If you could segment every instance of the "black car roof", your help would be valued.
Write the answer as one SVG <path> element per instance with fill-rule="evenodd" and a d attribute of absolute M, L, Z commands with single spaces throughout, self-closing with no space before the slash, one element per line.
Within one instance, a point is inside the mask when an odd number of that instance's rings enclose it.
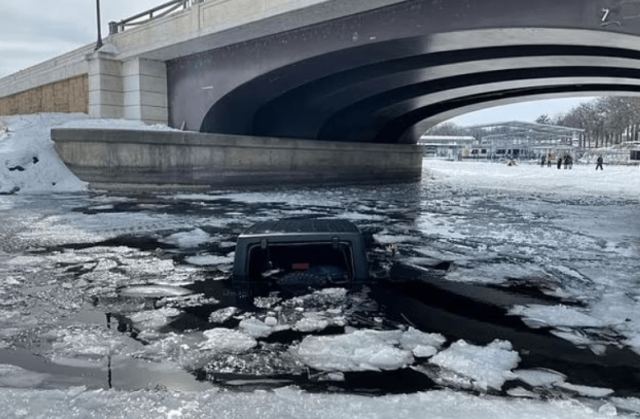
<path fill-rule="evenodd" d="M 254 225 L 242 233 L 242 236 L 273 234 L 287 234 L 296 233 L 300 234 L 309 233 L 360 233 L 359 229 L 352 223 L 346 220 L 332 219 L 292 219 L 288 220 L 282 220 L 261 222 Z"/>

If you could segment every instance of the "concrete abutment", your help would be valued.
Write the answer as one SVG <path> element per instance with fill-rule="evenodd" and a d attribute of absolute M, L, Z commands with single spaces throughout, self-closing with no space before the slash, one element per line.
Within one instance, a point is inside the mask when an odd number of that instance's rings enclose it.
<path fill-rule="evenodd" d="M 53 129 L 52 136 L 58 153 L 67 166 L 81 179 L 96 188 L 119 189 L 155 188 L 159 186 L 177 189 L 205 189 L 212 187 L 349 182 L 409 181 L 419 179 L 422 169 L 422 155 L 415 145 L 327 142 L 291 139 L 266 138 L 174 131 L 146 131 L 90 129 Z"/>

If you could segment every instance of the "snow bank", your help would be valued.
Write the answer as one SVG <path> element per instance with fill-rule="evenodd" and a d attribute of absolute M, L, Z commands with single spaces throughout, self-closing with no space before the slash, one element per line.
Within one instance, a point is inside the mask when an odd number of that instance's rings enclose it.
<path fill-rule="evenodd" d="M 470 379 L 474 387 L 485 390 L 490 388 L 500 390 L 505 381 L 517 378 L 515 374 L 510 371 L 518 365 L 520 358 L 517 352 L 513 351 L 510 342 L 497 340 L 484 347 L 470 344 L 463 340 L 459 340 L 443 351 L 434 356 L 429 362 L 440 367 Z"/>
<path fill-rule="evenodd" d="M 612 417 L 608 412 L 600 412 L 594 408 L 576 401 L 562 400 L 545 401 L 479 396 L 445 390 L 405 395 L 391 395 L 374 398 L 356 395 L 332 394 L 312 394 L 293 388 L 285 388 L 270 392 L 262 391 L 247 393 L 214 390 L 188 393 L 168 391 L 153 391 L 125 392 L 96 390 L 88 391 L 83 388 L 74 388 L 67 390 L 34 390 L 0 389 L 0 404 L 6 414 L 13 411 L 14 417 L 81 418 L 89 417 L 100 418 L 121 417 L 125 411 L 128 418 L 200 418 L 217 417 L 231 419 L 247 418 L 264 419 L 298 419 L 376 418 L 381 419 L 414 418 L 535 419 L 595 419 Z"/>
<path fill-rule="evenodd" d="M 78 179 L 62 162 L 55 151 L 50 135 L 51 128 L 120 129 L 152 131 L 176 131 L 164 125 L 147 125 L 140 121 L 132 121 L 120 119 L 89 119 L 86 114 L 78 113 L 69 114 L 44 113 L 31 115 L 0 116 L 0 193 L 19 193 L 76 192 L 86 190 L 86 184 Z"/>
<path fill-rule="evenodd" d="M 83 119 L 88 116 L 82 114 L 37 114 L 39 115 L 7 116 L 0 117 L 0 125 L 6 126 L 6 131 L 0 131 L 0 193 L 19 193 L 76 192 L 86 190 L 86 184 L 75 177 L 62 162 L 55 151 L 50 135 L 51 128 L 61 125 L 71 120 Z"/>

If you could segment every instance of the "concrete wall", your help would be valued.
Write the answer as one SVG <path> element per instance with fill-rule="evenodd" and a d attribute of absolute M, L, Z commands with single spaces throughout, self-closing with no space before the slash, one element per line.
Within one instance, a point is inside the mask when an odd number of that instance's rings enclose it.
<path fill-rule="evenodd" d="M 85 56 L 93 51 L 94 44 L 91 44 L 54 58 L 0 79 L 0 98 L 12 95 L 33 89 L 33 88 L 48 85 L 60 81 L 70 79 L 88 73 L 88 63 Z"/>
<path fill-rule="evenodd" d="M 267 184 L 366 181 L 371 182 L 413 180 L 421 176 L 422 155 L 416 145 L 384 145 L 323 142 L 303 140 L 248 137 L 180 132 L 83 129 L 52 129 L 52 135 L 57 151 L 67 166 L 80 178 L 96 187 L 119 188 L 136 188 L 157 185 L 175 185 L 179 188 Z"/>
<path fill-rule="evenodd" d="M 0 98 L 0 115 L 30 114 L 43 112 L 80 113 L 87 113 L 89 97 L 88 88 L 88 79 L 87 75 L 82 75 L 48 84 L 19 93 Z"/>

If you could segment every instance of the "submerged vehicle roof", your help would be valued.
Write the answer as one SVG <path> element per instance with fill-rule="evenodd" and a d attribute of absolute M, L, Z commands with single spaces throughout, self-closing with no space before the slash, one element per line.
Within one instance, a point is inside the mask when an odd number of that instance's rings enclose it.
<path fill-rule="evenodd" d="M 264 235 L 271 234 L 303 234 L 307 233 L 311 234 L 328 233 L 360 233 L 359 229 L 352 223 L 346 220 L 332 219 L 290 219 L 288 220 L 283 220 L 260 222 L 254 225 L 243 232 L 242 236 Z"/>

